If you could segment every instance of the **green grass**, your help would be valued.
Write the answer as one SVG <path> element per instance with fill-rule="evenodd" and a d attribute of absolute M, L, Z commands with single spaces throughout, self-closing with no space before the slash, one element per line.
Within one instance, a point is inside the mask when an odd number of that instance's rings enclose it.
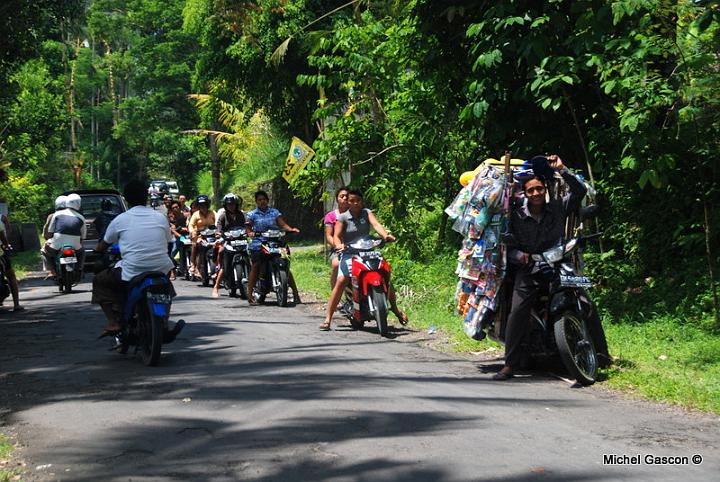
<path fill-rule="evenodd" d="M 11 259 L 12 266 L 16 273 L 18 279 L 20 280 L 27 276 L 28 272 L 33 271 L 37 271 L 41 269 L 41 258 L 39 250 L 28 250 L 30 251 L 19 252 L 13 255 Z"/>
<path fill-rule="evenodd" d="M 7 437 L 0 433 L 0 462 L 6 462 L 14 450 L 14 447 L 10 441 Z M 17 472 L 13 470 L 8 470 L 0 467 L 0 482 L 7 482 L 13 480 L 17 476 Z"/>
<path fill-rule="evenodd" d="M 616 367 L 603 372 L 607 385 L 618 390 L 652 400 L 720 414 L 720 337 L 691 324 L 682 324 L 677 318 L 655 314 L 642 323 L 614 322 L 605 318 L 604 323 L 610 351 L 616 362 Z M 386 253 L 393 270 L 393 281 L 399 294 L 399 305 L 410 317 L 412 327 L 425 330 L 432 326 L 448 335 L 451 349 L 460 352 L 474 352 L 500 346 L 490 341 L 477 342 L 464 335 L 461 318 L 453 313 L 452 301 L 456 280 L 453 270 L 454 262 L 452 256 L 440 256 L 429 263 L 409 260 Z M 322 256 L 313 251 L 294 253 L 292 268 L 302 291 L 310 292 L 323 300 L 329 297 L 329 266 Z"/>

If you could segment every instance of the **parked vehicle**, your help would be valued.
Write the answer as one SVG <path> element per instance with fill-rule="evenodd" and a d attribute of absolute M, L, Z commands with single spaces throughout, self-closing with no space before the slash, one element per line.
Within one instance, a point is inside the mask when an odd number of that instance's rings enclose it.
<path fill-rule="evenodd" d="M 590 385 L 594 383 L 598 366 L 597 354 L 588 326 L 588 321 L 594 307 L 585 289 L 592 287 L 592 282 L 587 276 L 577 272 L 573 259 L 578 257 L 578 251 L 588 240 L 598 237 L 600 233 L 590 236 L 574 238 L 540 255 L 531 255 L 539 276 L 545 279 L 545 289 L 540 292 L 531 313 L 532 327 L 527 337 L 525 349 L 534 359 L 559 356 L 570 376 L 583 385 Z M 499 342 L 504 342 L 505 327 L 511 304 L 512 282 L 507 280 L 502 290 L 506 294 L 498 312 L 488 327 L 489 337 Z"/>
<path fill-rule="evenodd" d="M 239 229 L 225 232 L 222 236 L 224 240 L 224 246 L 222 264 L 223 262 L 225 288 L 230 292 L 230 296 L 235 296 L 239 289 L 241 298 L 247 299 L 247 287 L 251 264 L 248 249 L 248 243 L 245 230 Z"/>
<path fill-rule="evenodd" d="M 101 204 L 103 199 L 109 199 L 112 205 L 113 213 L 120 214 L 127 210 L 127 205 L 123 197 L 119 191 L 110 189 L 96 189 L 92 190 L 86 190 L 68 191 L 61 194 L 66 195 L 74 192 L 81 196 L 81 212 L 85 218 L 87 230 L 86 238 L 82 242 L 85 257 L 83 265 L 85 270 L 91 270 L 98 259 L 98 255 L 94 250 L 99 240 L 98 232 L 94 223 L 95 219 L 101 212 Z"/>
<path fill-rule="evenodd" d="M 346 252 L 352 254 L 351 277 L 350 289 L 352 304 L 348 302 L 347 295 L 340 309 L 341 313 L 348 317 L 353 327 L 357 329 L 363 329 L 365 321 L 375 321 L 380 335 L 384 337 L 388 335 L 388 293 L 391 269 L 388 263 L 378 250 L 386 243 L 381 239 L 367 236 L 359 239 L 346 247 Z"/>
<path fill-rule="evenodd" d="M 215 256 L 216 226 L 211 225 L 199 233 L 197 244 L 197 266 L 201 276 L 203 286 L 210 286 L 210 282 L 212 277 L 216 271 Z"/>
<path fill-rule="evenodd" d="M 79 254 L 72 246 L 66 245 L 58 251 L 55 260 L 55 269 L 58 274 L 57 279 L 58 286 L 61 293 L 70 293 L 73 286 L 80 282 L 82 275 L 81 259 L 79 261 Z"/>
<path fill-rule="evenodd" d="M 174 290 L 170 281 L 165 273 L 155 272 L 146 272 L 135 277 L 129 283 L 123 314 L 123 327 L 120 333 L 116 335 L 114 349 L 125 355 L 131 346 L 135 346 L 135 353 L 139 352 L 143 363 L 147 366 L 156 366 L 159 362 L 163 344 L 171 343 L 183 329 L 185 324 L 184 319 L 173 322 L 169 320 Z M 113 245 L 110 249 L 111 262 L 119 259 L 119 245 Z"/>
<path fill-rule="evenodd" d="M 253 295 L 258 302 L 264 302 L 266 295 L 272 292 L 276 294 L 276 302 L 278 306 L 285 307 L 288 305 L 288 294 L 290 270 L 290 250 L 284 238 L 286 233 L 280 230 L 271 230 L 256 234 L 262 237 L 261 249 L 262 257 L 258 280 Z"/>

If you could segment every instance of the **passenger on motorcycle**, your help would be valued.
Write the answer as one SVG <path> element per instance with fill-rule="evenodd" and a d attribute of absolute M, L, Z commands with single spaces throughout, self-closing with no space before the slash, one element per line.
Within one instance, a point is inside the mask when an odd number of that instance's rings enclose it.
<path fill-rule="evenodd" d="M 223 206 L 222 212 L 218 213 L 216 224 L 218 233 L 224 233 L 231 230 L 245 229 L 246 221 L 245 217 L 241 209 L 242 205 L 242 201 L 238 196 L 233 193 L 227 193 L 222 200 Z M 223 260 L 223 252 L 224 248 L 221 243 L 218 251 L 217 264 L 220 267 L 211 296 L 214 298 L 219 298 L 219 289 L 222 283 L 225 272 Z"/>
<path fill-rule="evenodd" d="M 77 252 L 78 264 L 82 268 L 84 259 L 84 250 L 82 246 L 82 240 L 86 238 L 87 230 L 84 216 L 80 212 L 82 200 L 80 196 L 75 193 L 71 193 L 66 197 L 65 208 L 55 212 L 46 233 L 50 236 L 50 242 L 44 251 L 45 260 L 46 266 L 54 266 L 57 253 L 65 246 L 70 246 Z"/>
<path fill-rule="evenodd" d="M 348 205 L 348 210 L 338 216 L 334 229 L 333 243 L 336 250 L 340 253 L 339 268 L 340 272 L 328 303 L 325 320 L 320 326 L 321 331 L 330 331 L 332 318 L 345 289 L 351 278 L 351 271 L 352 255 L 344 252 L 346 246 L 358 239 L 369 236 L 371 226 L 386 242 L 392 242 L 396 240 L 395 236 L 390 235 L 369 209 L 365 209 L 362 192 L 356 190 L 349 190 L 347 199 Z M 388 288 L 388 299 L 391 305 L 391 310 L 403 325 L 408 323 L 408 316 L 397 308 L 396 293 L 391 282 Z"/>
<path fill-rule="evenodd" d="M 188 229 L 190 233 L 192 241 L 191 258 L 191 264 L 190 271 L 192 275 L 197 276 L 199 275 L 196 268 L 197 264 L 197 243 L 200 232 L 209 226 L 215 225 L 216 219 L 214 211 L 210 209 L 210 201 L 208 195 L 199 195 L 196 199 L 198 210 L 192 214 L 188 223 Z"/>
<path fill-rule="evenodd" d="M 249 212 L 247 216 L 247 233 L 249 237 L 253 237 L 248 249 L 251 257 L 252 266 L 248 282 L 248 301 L 251 306 L 257 304 L 253 297 L 254 290 L 262 260 L 261 246 L 262 240 L 260 233 L 270 230 L 277 230 L 282 229 L 287 232 L 298 233 L 301 231 L 287 224 L 282 215 L 278 210 L 269 206 L 269 198 L 266 192 L 261 190 L 256 192 L 254 197 L 256 202 L 257 208 Z M 289 277 L 288 282 L 293 292 L 293 297 L 296 303 L 300 303 L 300 296 L 292 273 L 289 273 Z"/>
<path fill-rule="evenodd" d="M 114 266 L 101 271 L 95 275 L 93 282 L 92 303 L 100 305 L 108 321 L 102 336 L 114 335 L 121 329 L 122 311 L 127 283 L 136 276 L 149 271 L 168 273 L 174 266 L 167 253 L 168 246 L 173 240 L 166 217 L 147 206 L 147 192 L 142 182 L 133 179 L 124 187 L 124 196 L 130 206 L 129 210 L 119 215 L 110 223 L 104 237 L 97 245 L 96 252 L 103 253 L 111 244 L 118 243 L 122 259 Z"/>
<path fill-rule="evenodd" d="M 348 210 L 347 198 L 348 196 L 348 187 L 340 187 L 336 192 L 335 196 L 337 205 L 337 208 L 326 213 L 324 219 L 325 239 L 327 243 L 331 248 L 330 260 L 331 264 L 331 290 L 335 285 L 337 280 L 339 264 L 339 254 L 334 246 L 334 229 L 338 216 Z"/>
<path fill-rule="evenodd" d="M 510 229 L 512 241 L 508 245 L 508 261 L 517 266 L 515 276 L 511 310 L 507 320 L 505 336 L 505 366 L 493 376 L 493 380 L 506 380 L 512 377 L 518 366 L 522 364 L 526 356 L 521 345 L 530 325 L 531 320 L 530 313 L 543 280 L 538 274 L 533 272 L 532 254 L 539 254 L 559 244 L 563 239 L 567 215 L 578 208 L 587 191 L 586 187 L 566 168 L 558 155 L 549 155 L 546 164 L 554 171 L 558 171 L 569 188 L 570 192 L 562 198 L 547 202 L 547 180 L 536 173 L 534 177 L 527 178 L 523 186 L 524 200 L 523 205 L 515 209 L 510 216 Z"/>
<path fill-rule="evenodd" d="M 46 241 L 41 249 L 41 253 L 43 261 L 44 268 L 48 273 L 45 279 L 55 279 L 57 275 L 55 268 L 54 259 L 55 255 L 52 250 L 52 242 L 53 234 L 49 230 L 54 214 L 59 211 L 65 209 L 67 196 L 60 195 L 55 199 L 55 211 L 47 216 L 46 222 L 43 228 L 43 236 Z M 51 260 L 54 262 L 49 262 Z"/>

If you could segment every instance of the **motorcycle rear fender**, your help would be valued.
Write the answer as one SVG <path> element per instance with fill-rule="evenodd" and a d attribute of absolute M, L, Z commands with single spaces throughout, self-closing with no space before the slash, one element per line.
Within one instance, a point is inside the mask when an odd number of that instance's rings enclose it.
<path fill-rule="evenodd" d="M 135 279 L 130 281 L 130 289 L 127 295 L 123 312 L 123 319 L 126 323 L 132 318 L 135 307 L 139 301 L 147 298 L 147 293 L 167 295 L 171 297 L 175 294 L 170 282 L 166 276 L 159 273 L 152 273 L 136 281 Z M 171 303 L 157 303 L 147 300 L 152 311 L 155 316 L 169 316 Z"/>

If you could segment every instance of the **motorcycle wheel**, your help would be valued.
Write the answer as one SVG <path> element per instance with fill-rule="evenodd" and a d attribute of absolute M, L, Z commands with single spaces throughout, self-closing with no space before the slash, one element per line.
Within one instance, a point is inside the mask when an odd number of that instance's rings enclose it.
<path fill-rule="evenodd" d="M 381 336 L 384 337 L 388 335 L 388 330 L 387 319 L 388 315 L 387 304 L 387 296 L 381 286 L 373 286 L 371 295 L 373 304 L 375 308 L 374 316 L 377 323 L 378 331 Z"/>
<path fill-rule="evenodd" d="M 159 361 L 162 347 L 163 331 L 163 319 L 152 314 L 152 310 L 147 301 L 141 305 L 140 313 L 138 313 L 138 326 L 139 338 L 138 342 L 142 361 L 145 366 L 156 366 Z"/>
<path fill-rule="evenodd" d="M 190 263 L 190 254 L 187 249 L 184 249 L 183 259 L 184 261 L 183 272 L 184 270 L 184 276 L 185 280 L 189 281 L 191 280 L 190 269 L 189 271 Z"/>
<path fill-rule="evenodd" d="M 66 293 L 70 293 L 72 289 L 72 288 L 74 273 L 66 270 L 63 271 L 62 283 L 64 286 L 64 292 Z"/>
<path fill-rule="evenodd" d="M 594 346 L 584 322 L 580 316 L 572 311 L 567 311 L 554 323 L 554 330 L 555 340 L 562 360 L 571 377 L 584 386 L 592 385 L 595 381 L 598 365 L 596 352 Z"/>
<path fill-rule="evenodd" d="M 247 299 L 247 277 L 244 277 L 245 273 L 244 274 L 245 268 L 243 262 L 235 264 L 233 268 L 234 284 L 235 289 L 239 289 L 240 297 L 243 299 Z M 245 279 L 245 281 L 242 280 Z"/>
<path fill-rule="evenodd" d="M 281 307 L 287 307 L 288 301 L 288 275 L 287 271 L 278 268 L 274 268 L 277 282 L 275 289 L 277 305 Z"/>
<path fill-rule="evenodd" d="M 208 257 L 208 251 L 203 252 L 202 275 L 202 286 L 206 287 L 210 286 L 210 277 L 212 272 L 211 269 L 211 261 Z"/>

